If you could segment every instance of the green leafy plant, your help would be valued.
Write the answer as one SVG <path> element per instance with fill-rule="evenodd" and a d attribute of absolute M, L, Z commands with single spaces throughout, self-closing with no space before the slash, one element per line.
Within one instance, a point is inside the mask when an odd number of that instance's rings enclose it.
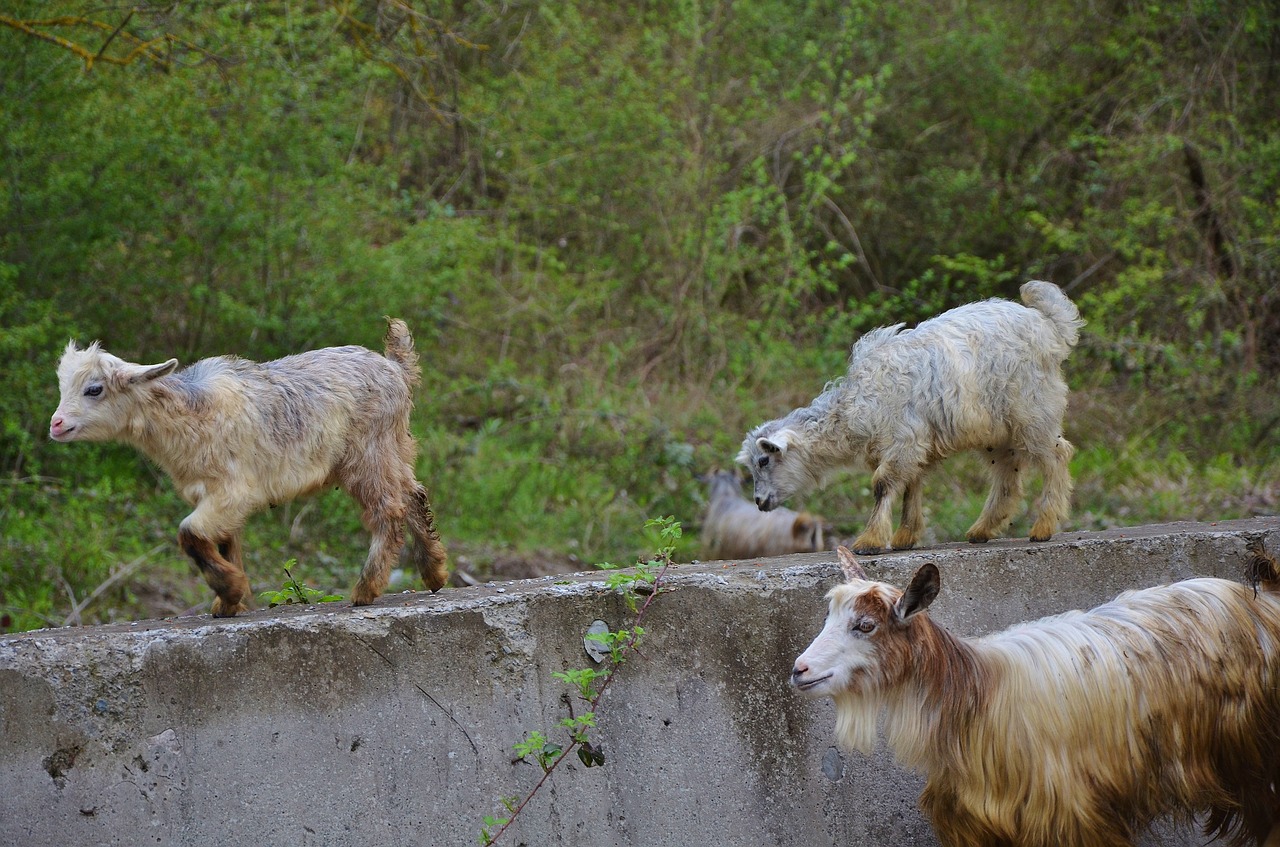
<path fill-rule="evenodd" d="M 549 742 L 541 731 L 532 731 L 525 740 L 513 745 L 519 759 L 533 758 L 545 772 L 549 770 L 551 765 L 563 751 L 562 746 Z"/>
<path fill-rule="evenodd" d="M 334 594 L 327 594 L 321 590 L 309 587 L 294 577 L 290 570 L 290 566 L 296 565 L 296 559 L 291 559 L 282 567 L 287 577 L 280 590 L 266 590 L 259 595 L 261 600 L 267 603 L 269 607 L 294 604 L 307 605 L 318 603 L 339 601 L 343 599 L 342 595 Z"/>
<path fill-rule="evenodd" d="M 554 672 L 552 676 L 578 688 L 579 696 L 585 700 L 590 699 L 592 693 L 595 680 L 604 674 L 593 669 L 587 668 L 585 669 L 573 669 L 562 672 Z M 588 639 L 593 637 L 589 634 Z"/>
<path fill-rule="evenodd" d="M 479 842 L 484 845 L 491 844 L 499 831 L 504 828 L 511 820 L 510 814 L 514 813 L 520 801 L 519 797 L 504 797 L 499 800 L 509 814 L 505 817 L 487 815 L 483 818 Z"/>
<path fill-rule="evenodd" d="M 629 629 L 589 634 L 587 638 L 607 649 L 607 669 L 580 668 L 554 672 L 553 676 L 573 687 L 580 701 L 586 702 L 587 710 L 575 714 L 572 699 L 567 692 L 561 697 L 569 714 L 557 724 L 568 736 L 568 744 L 553 743 L 540 729 L 529 732 L 523 740 L 513 745 L 518 760 L 532 760 L 544 772 L 536 785 L 519 801 L 502 798 L 501 803 L 509 814 L 505 817 L 485 816 L 478 841 L 485 846 L 493 844 L 503 835 L 560 764 L 571 752 L 575 752 L 580 762 L 587 768 L 605 765 L 606 757 L 601 745 L 591 740 L 590 732 L 597 727 L 596 714 L 601 699 L 630 654 L 637 651 L 645 632 L 640 623 L 654 598 L 662 592 L 661 581 L 682 534 L 681 524 L 671 516 L 648 520 L 645 528 L 656 530 L 660 543 L 655 556 L 624 571 L 611 564 L 601 565 L 604 569 L 615 570 L 605 582 L 610 589 L 621 593 L 635 619 Z"/>

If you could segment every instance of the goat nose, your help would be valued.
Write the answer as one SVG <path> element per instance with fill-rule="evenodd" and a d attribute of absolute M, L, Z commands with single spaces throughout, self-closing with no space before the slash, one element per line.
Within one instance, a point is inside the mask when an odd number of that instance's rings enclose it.
<path fill-rule="evenodd" d="M 805 662 L 797 661 L 793 667 L 792 676 L 794 678 L 798 678 L 804 675 L 809 671 L 809 667 Z"/>

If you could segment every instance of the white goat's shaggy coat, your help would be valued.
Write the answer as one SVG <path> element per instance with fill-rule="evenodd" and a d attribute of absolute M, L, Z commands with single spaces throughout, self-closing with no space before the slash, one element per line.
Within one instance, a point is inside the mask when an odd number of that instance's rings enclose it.
<path fill-rule="evenodd" d="M 343 487 L 363 508 L 363 521 L 372 534 L 370 553 L 351 597 L 356 605 L 370 604 L 381 594 L 404 543 L 404 523 L 415 537 L 414 562 L 429 589 L 438 590 L 446 580 L 446 552 L 436 532 L 426 490 L 413 475 L 417 446 L 409 431 L 412 391 L 421 378 L 410 332 L 402 320 L 389 320 L 385 357 L 360 346 L 324 348 L 261 364 L 230 356 L 201 360 L 178 372 L 176 358 L 152 366 L 129 363 L 102 350 L 96 341 L 84 350 L 69 342 L 57 370 L 62 398 L 50 424 L 50 436 L 57 441 L 119 441 L 131 444 L 162 467 L 194 511 L 181 522 L 179 540 L 217 595 L 213 614 L 227 617 L 245 609 L 251 590 L 243 569 L 241 539 L 244 523 L 252 513 L 330 487 Z"/>
<path fill-rule="evenodd" d="M 902 323 L 868 332 L 853 346 L 847 376 L 834 382 L 808 406 L 757 427 L 747 435 L 737 459 L 753 472 L 756 504 L 766 512 L 792 496 L 822 485 L 833 472 L 863 464 L 872 469 L 875 505 L 868 525 L 852 546 L 855 553 L 875 553 L 887 548 L 907 549 L 917 544 L 924 526 L 921 480 L 930 466 L 959 451 L 977 450 L 989 457 L 993 483 L 982 513 L 966 535 L 974 543 L 989 541 L 1008 524 L 1021 498 L 1023 470 L 1030 465 L 1043 471 L 1044 488 L 1030 539 L 1048 540 L 1069 510 L 1071 483 L 1068 465 L 1074 449 L 1061 433 L 1068 395 L 1060 366 L 1077 342 L 1081 322 L 1077 308 L 1054 284 L 1032 280 L 1020 288 L 1025 306 L 999 298 L 959 307 L 904 331 Z M 892 538 L 892 504 L 902 495 L 902 523 Z"/>
<path fill-rule="evenodd" d="M 1104 847 L 1128 844 L 1159 815 L 1206 813 L 1205 830 L 1239 843 L 1262 843 L 1269 835 L 1280 840 L 1280 613 L 1279 575 L 1271 558 L 1254 558 L 1253 577 L 1260 590 L 1220 579 L 1196 579 L 1124 594 L 1094 610 L 1068 612 L 977 639 L 958 639 L 923 612 L 938 592 L 938 569 L 924 564 L 906 591 L 867 579 L 849 551 L 838 550 L 848 581 L 829 592 L 830 609 L 823 631 L 796 661 L 791 682 L 808 695 L 833 697 L 837 712 L 836 739 L 843 747 L 872 751 L 879 717 L 898 761 L 925 774 L 927 781 L 919 802 L 944 845 L 1018 845 L 1022 847 Z"/>
<path fill-rule="evenodd" d="M 709 483 L 709 499 L 701 533 L 704 559 L 744 559 L 768 557 L 800 552 L 813 552 L 825 549 L 825 527 L 820 519 L 806 512 L 800 513 L 782 507 L 765 514 L 742 495 L 738 476 L 729 470 L 712 473 Z"/>

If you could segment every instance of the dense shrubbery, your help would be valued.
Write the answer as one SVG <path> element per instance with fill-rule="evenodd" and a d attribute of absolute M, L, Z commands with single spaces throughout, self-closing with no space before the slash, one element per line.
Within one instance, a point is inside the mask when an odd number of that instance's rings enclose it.
<path fill-rule="evenodd" d="M 429 366 L 415 421 L 445 540 L 478 573 L 497 552 L 548 550 L 589 560 L 620 559 L 651 546 L 633 530 L 655 513 L 697 522 L 697 471 L 730 462 L 745 427 L 808 398 L 841 368 L 849 343 L 867 327 L 923 317 L 978 296 L 1011 296 L 1028 276 L 1068 286 L 1091 324 L 1071 362 L 1078 528 L 1165 517 L 1225 517 L 1276 508 L 1280 313 L 1276 258 L 1280 228 L 1280 16 L 1268 5 L 976 2 L 949 8 L 930 2 L 564 3 L 442 4 L 373 0 L 329 6 L 207 4 L 135 11 L 124 25 L 79 2 L 19 3 L 8 22 L 81 15 L 104 26 L 35 26 L 84 46 L 95 63 L 13 26 L 0 27 L 0 336 L 4 389 L 0 394 L 0 611 L 12 628 L 62 622 L 115 569 L 134 562 L 139 578 L 118 580 L 82 617 L 177 611 L 205 601 L 170 538 L 185 509 L 159 475 L 125 448 L 51 445 L 43 433 L 57 398 L 52 369 L 66 337 L 101 338 L 112 351 L 141 360 L 235 352 L 260 359 L 336 342 L 378 346 L 383 313 L 408 319 Z M 343 497 L 324 497 L 255 519 L 247 545 L 255 583 L 279 584 L 278 563 L 296 555 L 310 582 L 350 583 L 367 540 Z M 960 533 L 981 504 L 980 469 L 960 463 L 931 482 L 950 489 L 931 521 L 943 539 Z M 862 477 L 805 505 L 849 521 L 866 511 Z"/>

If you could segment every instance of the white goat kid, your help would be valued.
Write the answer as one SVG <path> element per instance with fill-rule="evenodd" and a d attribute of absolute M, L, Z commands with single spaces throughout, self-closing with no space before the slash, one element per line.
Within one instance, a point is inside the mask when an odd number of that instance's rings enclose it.
<path fill-rule="evenodd" d="M 1088 612 L 1075 611 L 1025 624 L 978 639 L 958 639 L 924 613 L 939 591 L 938 568 L 923 564 L 905 591 L 869 580 L 847 548 L 837 550 L 848 581 L 829 592 L 830 609 L 823 630 L 795 662 L 790 682 L 803 694 L 834 698 L 837 743 L 869 753 L 875 745 L 878 717 L 897 760 L 927 776 L 920 803 L 944 847 L 1116 847 L 1133 844 L 1137 835 L 1159 816 L 1207 813 L 1204 830 L 1235 843 L 1280 843 L 1280 617 L 1280 572 L 1259 546 L 1249 566 L 1250 579 L 1261 591 L 1220 579 L 1196 579 L 1122 595 Z"/>
<path fill-rule="evenodd" d="M 242 565 L 242 528 L 250 514 L 335 485 L 346 490 L 363 509 L 363 521 L 372 534 L 370 553 L 351 596 L 355 605 L 371 604 L 386 587 L 390 570 L 404 545 L 404 523 L 414 535 L 413 560 L 428 589 L 438 590 L 447 578 L 445 549 L 436 532 L 426 490 L 415 478 L 416 443 L 408 430 L 413 390 L 421 378 L 410 332 L 403 321 L 389 319 L 385 357 L 360 346 L 325 348 L 261 364 L 234 357 L 204 359 L 179 372 L 176 358 L 153 366 L 129 363 L 104 351 L 96 342 L 84 350 L 69 342 L 58 367 L 61 401 L 50 422 L 50 437 L 58 441 L 117 441 L 128 443 L 159 464 L 172 479 L 180 495 L 196 508 L 180 525 L 179 542 L 216 594 L 212 613 L 229 617 L 245 609 L 251 590 Z"/>
<path fill-rule="evenodd" d="M 825 527 L 821 519 L 806 512 L 799 513 L 782 507 L 765 514 L 743 496 L 737 474 L 730 471 L 717 471 L 711 475 L 709 482 L 709 500 L 702 529 L 703 553 L 705 559 L 744 559 L 776 556 L 800 552 L 815 552 L 825 549 Z"/>
<path fill-rule="evenodd" d="M 966 534 L 971 543 L 987 542 L 1007 526 L 1022 496 L 1023 469 L 1029 465 L 1043 471 L 1044 487 L 1030 539 L 1049 540 L 1069 511 L 1071 481 L 1068 464 L 1074 450 L 1062 433 L 1068 393 L 1060 366 L 1079 339 L 1080 313 L 1058 287 L 1036 280 L 1021 286 L 1022 305 L 999 298 L 959 307 L 903 332 L 903 323 L 870 331 L 853 346 L 847 376 L 834 382 L 810 404 L 750 431 L 737 458 L 754 476 L 756 505 L 766 512 L 793 496 L 823 485 L 832 473 L 864 463 L 873 471 L 874 508 L 867 526 L 852 547 L 859 554 L 914 547 L 923 531 L 922 478 L 936 462 L 963 450 L 981 450 L 989 457 L 993 483 L 981 514 Z M 892 504 L 902 495 L 902 523 L 892 538 Z"/>

